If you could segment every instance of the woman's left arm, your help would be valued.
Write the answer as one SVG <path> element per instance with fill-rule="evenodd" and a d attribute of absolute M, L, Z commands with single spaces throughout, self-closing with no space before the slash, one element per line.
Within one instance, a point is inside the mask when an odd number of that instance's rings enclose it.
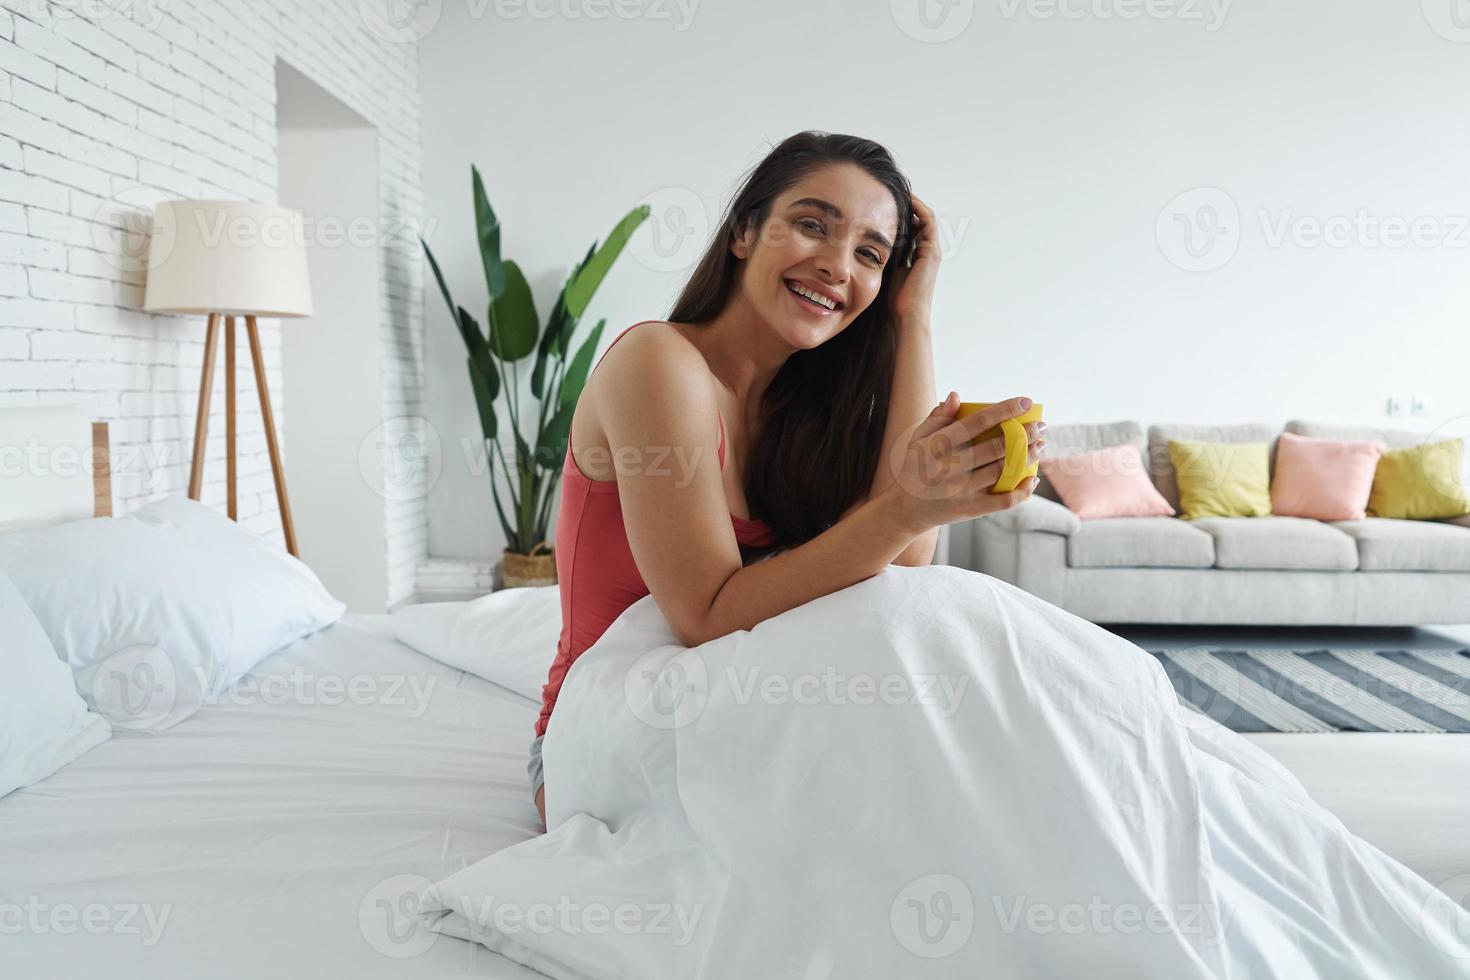
<path fill-rule="evenodd" d="M 897 347 L 893 381 L 879 465 L 868 497 L 876 497 L 894 483 L 897 462 L 890 457 L 908 443 L 910 432 L 932 412 L 936 403 L 930 319 L 934 286 L 940 261 L 937 225 L 932 210 L 915 195 L 913 202 L 916 248 L 912 266 L 897 270 L 892 305 L 896 321 Z M 939 529 L 932 529 L 919 536 L 891 563 L 915 566 L 932 563 L 938 541 Z"/>

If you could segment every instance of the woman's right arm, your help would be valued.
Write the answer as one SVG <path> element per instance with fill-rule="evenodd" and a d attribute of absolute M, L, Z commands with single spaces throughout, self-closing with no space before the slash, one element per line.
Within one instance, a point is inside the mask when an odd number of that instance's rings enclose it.
<path fill-rule="evenodd" d="M 639 572 L 680 641 L 688 647 L 742 629 L 878 574 L 921 533 L 952 521 L 1005 509 L 1029 497 L 1034 482 L 1005 495 L 988 493 L 1001 471 L 1002 446 L 995 440 L 970 448 L 967 441 L 991 425 L 1022 412 L 1017 399 L 953 422 L 956 401 L 941 403 L 917 429 L 899 466 L 898 478 L 885 492 L 860 504 L 820 535 L 765 560 L 744 567 L 730 518 L 719 465 L 717 404 L 701 353 L 672 329 L 630 332 L 604 360 L 595 406 L 610 445 L 627 536 Z"/>

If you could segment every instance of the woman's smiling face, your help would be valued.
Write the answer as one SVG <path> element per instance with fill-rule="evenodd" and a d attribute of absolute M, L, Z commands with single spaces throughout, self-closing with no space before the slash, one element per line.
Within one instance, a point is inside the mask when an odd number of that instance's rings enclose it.
<path fill-rule="evenodd" d="M 785 340 L 797 350 L 815 347 L 839 333 L 872 303 L 880 289 L 885 268 L 899 257 L 893 253 L 898 227 L 898 206 L 889 190 L 860 167 L 850 164 L 833 164 L 819 169 L 778 196 L 757 236 L 748 225 L 730 249 L 743 262 L 741 284 L 744 300 Z"/>

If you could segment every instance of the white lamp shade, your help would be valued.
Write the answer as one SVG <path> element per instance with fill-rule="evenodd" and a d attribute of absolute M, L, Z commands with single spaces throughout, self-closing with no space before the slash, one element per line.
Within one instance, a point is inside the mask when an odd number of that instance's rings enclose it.
<path fill-rule="evenodd" d="M 155 206 L 143 308 L 149 312 L 299 317 L 313 313 L 301 213 L 279 206 L 240 201 L 204 200 L 165 201 Z"/>

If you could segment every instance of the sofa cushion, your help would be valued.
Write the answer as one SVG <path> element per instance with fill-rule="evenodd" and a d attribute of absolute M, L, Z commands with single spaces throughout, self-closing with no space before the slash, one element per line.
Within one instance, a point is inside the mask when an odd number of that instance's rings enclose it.
<path fill-rule="evenodd" d="M 1470 515 L 1470 494 L 1464 485 L 1464 440 L 1456 438 L 1387 451 L 1378 461 L 1366 510 L 1367 516 L 1390 518 L 1435 520 Z"/>
<path fill-rule="evenodd" d="M 1215 567 L 1226 569 L 1258 569 L 1352 571 L 1359 567 L 1358 548 L 1355 539 L 1342 531 L 1316 520 L 1287 516 L 1260 517 L 1215 517 L 1196 520 L 1192 524 L 1210 534 L 1214 540 Z"/>
<path fill-rule="evenodd" d="M 1366 571 L 1470 571 L 1470 528 L 1450 523 L 1369 517 L 1361 520 L 1334 522 L 1333 526 L 1356 540 L 1359 554 L 1359 569 Z"/>
<path fill-rule="evenodd" d="M 1189 523 L 1173 517 L 1129 517 L 1125 518 L 1104 518 L 1083 522 L 1067 539 L 1067 563 L 1073 567 L 1161 567 L 1208 568 L 1214 564 L 1214 538 Z"/>
<path fill-rule="evenodd" d="M 1168 446 L 1180 499 L 1180 516 L 1188 521 L 1209 517 L 1244 517 L 1271 515 L 1270 482 L 1270 444 L 1266 442 L 1204 442 L 1169 440 Z"/>
<path fill-rule="evenodd" d="M 1121 445 L 1135 445 L 1144 456 L 1146 445 L 1143 427 L 1136 421 L 1120 421 L 1112 423 L 1095 423 L 1049 424 L 1046 431 L 1047 447 L 1046 459 L 1056 459 L 1075 454 Z M 1042 471 L 1039 483 L 1032 495 L 1060 502 L 1060 496 Z"/>
<path fill-rule="evenodd" d="M 1168 446 L 1169 440 L 1202 442 L 1245 443 L 1266 443 L 1268 447 L 1268 477 L 1274 473 L 1277 428 L 1264 424 L 1210 425 L 1169 425 L 1150 425 L 1147 434 L 1147 461 L 1151 477 L 1161 493 L 1173 508 L 1180 510 L 1180 497 L 1175 473 Z"/>
<path fill-rule="evenodd" d="M 1045 457 L 1040 462 L 1040 471 L 1057 491 L 1064 505 L 1082 520 L 1116 517 L 1173 516 L 1175 512 L 1160 495 L 1147 474 L 1139 447 L 1130 443 L 1066 455 L 1058 458 Z"/>
<path fill-rule="evenodd" d="M 1383 453 L 1382 444 L 1372 441 L 1336 440 L 1284 432 L 1278 437 L 1276 474 L 1271 484 L 1271 512 L 1275 515 L 1308 518 L 1322 521 L 1364 519 L 1378 461 Z"/>

